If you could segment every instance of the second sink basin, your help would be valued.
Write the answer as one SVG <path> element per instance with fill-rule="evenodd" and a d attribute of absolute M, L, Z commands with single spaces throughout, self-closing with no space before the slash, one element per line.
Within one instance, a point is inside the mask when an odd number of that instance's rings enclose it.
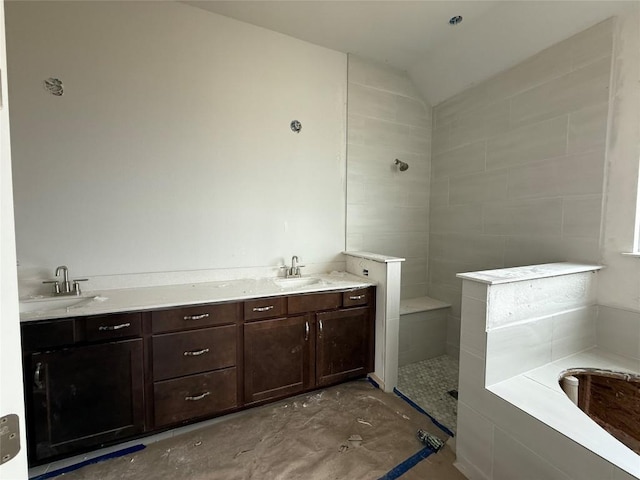
<path fill-rule="evenodd" d="M 275 284 L 281 288 L 286 289 L 293 289 L 322 284 L 323 280 L 319 278 L 313 277 L 304 277 L 302 278 L 277 278 L 273 280 Z"/>
<path fill-rule="evenodd" d="M 47 311 L 63 309 L 76 308 L 81 307 L 93 301 L 97 297 L 93 296 L 87 297 L 69 296 L 63 297 L 43 297 L 20 301 L 19 308 L 20 313 L 27 313 L 41 311 Z"/>

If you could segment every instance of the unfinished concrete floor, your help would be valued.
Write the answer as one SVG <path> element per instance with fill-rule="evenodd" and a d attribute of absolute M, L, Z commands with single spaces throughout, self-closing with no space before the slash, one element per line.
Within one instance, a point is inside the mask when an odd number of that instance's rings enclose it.
<path fill-rule="evenodd" d="M 64 480 L 120 480 L 125 479 L 222 480 L 283 480 L 378 479 L 423 448 L 416 436 L 417 429 L 422 428 L 446 441 L 446 435 L 421 414 L 395 395 L 384 393 L 364 380 L 351 382 L 249 410 L 244 414 L 207 427 L 157 442 L 138 452 L 84 467 L 63 475 Z M 466 478 L 452 466 L 454 455 L 448 446 L 438 453 L 431 455 L 400 477 L 407 480 L 460 480 Z"/>

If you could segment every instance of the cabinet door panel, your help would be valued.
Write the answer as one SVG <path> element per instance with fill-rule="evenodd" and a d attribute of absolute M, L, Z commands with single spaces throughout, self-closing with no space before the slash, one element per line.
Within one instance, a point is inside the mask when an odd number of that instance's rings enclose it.
<path fill-rule="evenodd" d="M 285 318 L 248 323 L 244 325 L 245 404 L 249 404 L 261 401 L 283 397 L 297 393 L 307 388 L 309 381 L 309 374 L 308 370 L 309 358 L 310 324 L 305 316 Z"/>
<path fill-rule="evenodd" d="M 370 308 L 355 308 L 351 309 L 317 314 L 317 356 L 316 373 L 318 385 L 325 385 L 364 375 L 369 371 L 371 363 L 370 335 L 371 327 Z"/>
<path fill-rule="evenodd" d="M 153 336 L 152 340 L 153 350 L 153 370 L 154 381 L 162 380 L 197 373 L 234 366 L 236 362 L 236 325 L 218 327 Z"/>
<path fill-rule="evenodd" d="M 49 457 L 115 440 L 144 431 L 142 352 L 142 339 L 89 346 L 44 353 L 33 354 L 31 359 L 33 388 L 32 406 L 31 410 L 34 422 L 35 446 L 35 455 L 37 459 Z"/>

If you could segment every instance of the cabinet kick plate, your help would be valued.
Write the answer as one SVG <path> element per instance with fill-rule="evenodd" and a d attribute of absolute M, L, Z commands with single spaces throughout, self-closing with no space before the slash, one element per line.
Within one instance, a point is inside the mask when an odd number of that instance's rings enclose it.
<path fill-rule="evenodd" d="M 19 417 L 15 414 L 10 414 L 0 418 L 0 465 L 1 465 L 9 461 L 17 455 L 20 450 Z"/>

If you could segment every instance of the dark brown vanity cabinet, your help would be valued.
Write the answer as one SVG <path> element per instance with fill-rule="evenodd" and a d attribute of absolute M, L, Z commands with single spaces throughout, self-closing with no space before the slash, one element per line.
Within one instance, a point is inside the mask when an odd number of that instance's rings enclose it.
<path fill-rule="evenodd" d="M 128 314 L 70 319 L 23 324 L 24 376 L 27 410 L 29 460 L 34 463 L 126 439 L 144 431 L 143 358 L 143 341 L 140 337 L 140 314 Z"/>
<path fill-rule="evenodd" d="M 244 383 L 245 405 L 286 397 L 311 389 L 366 375 L 373 370 L 374 344 L 373 287 L 353 291 L 295 295 L 286 297 L 286 303 L 264 299 L 245 303 L 244 346 Z M 262 317 L 277 314 L 283 317 L 257 320 L 254 308 L 262 309 Z"/>
<path fill-rule="evenodd" d="M 277 296 L 234 302 L 170 308 L 152 311 L 26 322 L 21 325 L 22 335 L 29 457 L 30 464 L 35 465 L 149 433 L 223 414 L 365 375 L 373 370 L 374 287 L 355 290 Z"/>

